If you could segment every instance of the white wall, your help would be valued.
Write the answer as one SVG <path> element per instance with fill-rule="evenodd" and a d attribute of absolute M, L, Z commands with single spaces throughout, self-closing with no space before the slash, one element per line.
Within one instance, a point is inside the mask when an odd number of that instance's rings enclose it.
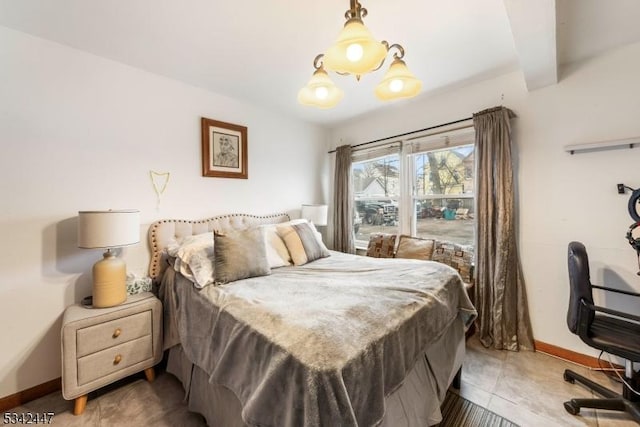
<path fill-rule="evenodd" d="M 138 208 L 141 212 L 141 243 L 124 251 L 129 270 L 144 275 L 148 263 L 147 225 L 158 218 L 201 218 L 231 212 L 266 214 L 285 211 L 298 216 L 300 204 L 324 202 L 323 176 L 325 172 L 326 135 L 322 129 L 219 95 L 18 32 L 0 26 L 0 233 L 3 243 L 0 248 L 0 398 L 60 376 L 60 326 L 64 308 L 90 294 L 90 269 L 102 251 L 76 249 L 76 218 L 78 209 Z M 249 180 L 201 177 L 200 124 L 201 116 L 248 126 Z M 159 210 L 148 171 L 170 171 L 171 178 Z"/>
<path fill-rule="evenodd" d="M 514 73 L 444 93 L 426 94 L 410 102 L 400 102 L 383 112 L 376 113 L 334 128 L 330 139 L 333 146 L 349 143 L 358 143 L 460 119 L 486 108 L 503 104 L 515 111 L 519 118 L 513 120 L 519 190 L 518 214 L 519 226 L 519 243 L 535 339 L 586 354 L 597 354 L 568 331 L 565 319 L 568 301 L 567 244 L 572 240 L 580 240 L 586 245 L 590 258 L 592 281 L 611 285 L 623 289 L 640 291 L 640 279 L 636 274 L 639 268 L 635 252 L 625 240 L 625 233 L 633 221 L 627 212 L 628 196 L 617 195 L 616 183 L 624 183 L 634 188 L 640 187 L 640 148 L 571 155 L 563 150 L 563 145 L 640 136 L 640 44 L 633 44 L 562 70 L 560 84 L 527 93 L 521 73 Z M 639 312 L 640 303 L 626 298 L 599 299 L 601 303 Z"/>

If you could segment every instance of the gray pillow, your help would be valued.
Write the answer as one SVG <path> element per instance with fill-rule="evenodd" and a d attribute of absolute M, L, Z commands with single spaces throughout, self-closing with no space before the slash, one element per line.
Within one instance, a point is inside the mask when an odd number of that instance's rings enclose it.
<path fill-rule="evenodd" d="M 223 232 L 214 231 L 214 275 L 216 284 L 223 284 L 246 278 L 267 275 L 271 273 L 266 253 L 265 241 L 262 229 L 258 228 L 247 229 L 247 230 Z"/>

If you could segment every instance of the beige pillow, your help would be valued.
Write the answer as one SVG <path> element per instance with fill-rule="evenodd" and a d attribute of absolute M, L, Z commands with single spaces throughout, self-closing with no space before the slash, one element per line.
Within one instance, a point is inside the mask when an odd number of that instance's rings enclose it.
<path fill-rule="evenodd" d="M 264 230 L 259 228 L 246 229 L 248 230 L 222 232 L 214 231 L 214 275 L 216 284 L 222 284 L 246 278 L 258 276 L 262 276 L 270 274 L 270 269 L 266 253 Z"/>
<path fill-rule="evenodd" d="M 325 245 L 320 241 L 316 235 L 316 231 L 310 223 L 303 222 L 303 223 L 280 225 L 276 227 L 278 233 L 283 240 L 288 250 L 294 265 L 302 265 L 320 258 L 331 256 Z"/>
<path fill-rule="evenodd" d="M 405 235 L 401 235 L 395 257 L 398 258 L 404 258 L 424 260 L 431 260 L 433 254 L 435 241 L 431 239 L 424 239 Z"/>
<path fill-rule="evenodd" d="M 375 233 L 370 235 L 370 239 L 368 244 L 367 251 L 366 255 L 370 257 L 383 258 L 393 258 L 395 250 L 396 234 Z"/>

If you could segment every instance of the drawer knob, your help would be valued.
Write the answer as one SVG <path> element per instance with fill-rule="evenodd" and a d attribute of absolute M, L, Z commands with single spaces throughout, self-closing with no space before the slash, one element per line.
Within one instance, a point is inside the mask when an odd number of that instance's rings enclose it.
<path fill-rule="evenodd" d="M 114 332 L 112 336 L 114 339 L 120 336 L 121 332 L 121 329 L 119 328 L 117 328 Z"/>
<path fill-rule="evenodd" d="M 122 359 L 122 357 L 119 353 L 118 355 L 116 355 L 114 359 L 113 364 L 116 365 L 120 363 Z"/>

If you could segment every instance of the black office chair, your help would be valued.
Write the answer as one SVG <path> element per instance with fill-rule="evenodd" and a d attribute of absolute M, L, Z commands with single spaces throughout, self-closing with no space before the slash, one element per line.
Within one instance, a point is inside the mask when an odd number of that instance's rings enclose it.
<path fill-rule="evenodd" d="M 584 245 L 579 242 L 570 242 L 568 249 L 568 264 L 570 284 L 570 299 L 567 320 L 569 329 L 576 334 L 588 345 L 625 359 L 625 371 L 624 380 L 629 386 L 623 384 L 622 396 L 568 369 L 564 373 L 564 380 L 573 383 L 577 381 L 604 397 L 588 399 L 579 398 L 564 402 L 565 410 L 574 415 L 578 414 L 581 408 L 590 408 L 625 411 L 640 423 L 640 397 L 630 387 L 640 392 L 638 373 L 634 372 L 632 362 L 640 362 L 640 323 L 640 316 L 630 314 L 594 305 L 592 293 L 593 288 L 639 297 L 640 294 L 600 286 L 592 285 L 590 279 L 588 256 Z"/>

